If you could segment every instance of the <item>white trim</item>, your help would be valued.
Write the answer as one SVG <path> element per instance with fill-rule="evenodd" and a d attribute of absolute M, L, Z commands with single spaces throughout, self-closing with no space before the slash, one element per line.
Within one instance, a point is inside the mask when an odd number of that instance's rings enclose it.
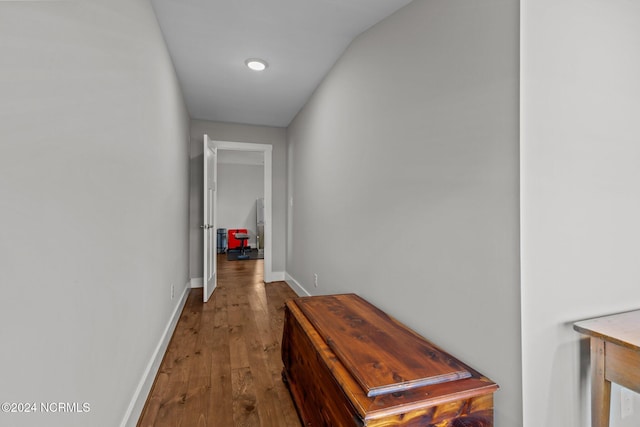
<path fill-rule="evenodd" d="M 275 281 L 285 281 L 285 274 L 287 274 L 283 271 L 278 271 L 276 272 L 272 272 L 271 276 L 272 282 Z"/>
<path fill-rule="evenodd" d="M 264 218 L 265 222 L 264 237 L 265 244 L 264 257 L 264 282 L 269 283 L 278 280 L 272 270 L 272 169 L 272 156 L 273 146 L 269 144 L 248 143 L 227 141 L 212 141 L 218 150 L 249 151 L 260 152 L 264 152 Z"/>
<path fill-rule="evenodd" d="M 197 278 L 191 278 L 189 285 L 190 285 L 190 288 L 203 288 L 204 284 L 204 280 L 203 277 L 199 277 Z"/>
<path fill-rule="evenodd" d="M 217 284 L 217 264 L 215 231 L 217 228 L 217 164 L 217 148 L 216 143 L 209 138 L 207 134 L 203 134 L 203 224 L 207 227 L 203 229 L 203 286 L 204 290 L 203 295 L 203 302 L 207 303 Z"/>
<path fill-rule="evenodd" d="M 285 280 L 288 285 L 292 288 L 297 295 L 302 296 L 311 296 L 311 293 L 310 293 L 297 281 L 289 274 L 285 272 Z"/>
<path fill-rule="evenodd" d="M 185 285 L 182 295 L 176 306 L 156 348 L 135 391 L 131 401 L 120 425 L 122 427 L 135 427 L 141 414 L 167 348 L 186 302 L 190 289 L 188 281 Z"/>

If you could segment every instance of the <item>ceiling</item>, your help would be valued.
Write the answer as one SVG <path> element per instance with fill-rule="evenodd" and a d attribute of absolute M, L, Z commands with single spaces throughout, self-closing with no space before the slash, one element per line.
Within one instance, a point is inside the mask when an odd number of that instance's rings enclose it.
<path fill-rule="evenodd" d="M 176 70 L 191 118 L 216 121 L 285 127 L 289 124 L 336 61 L 355 37 L 396 10 L 408 4 L 411 0 L 151 0 Z M 245 65 L 246 58 L 262 58 L 268 62 L 268 68 L 262 72 L 251 71 Z"/>

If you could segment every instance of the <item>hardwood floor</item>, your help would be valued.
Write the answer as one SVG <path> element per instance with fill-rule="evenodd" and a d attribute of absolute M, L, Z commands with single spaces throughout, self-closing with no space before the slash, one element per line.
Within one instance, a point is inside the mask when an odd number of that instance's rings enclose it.
<path fill-rule="evenodd" d="M 208 303 L 202 304 L 202 289 L 192 289 L 168 348 L 137 426 L 228 427 L 232 426 L 253 427 L 301 427 L 300 422 L 288 391 L 281 380 L 282 363 L 280 353 L 283 323 L 283 302 L 296 296 L 285 282 L 263 283 L 263 260 L 227 261 L 225 255 L 218 255 L 218 285 Z"/>

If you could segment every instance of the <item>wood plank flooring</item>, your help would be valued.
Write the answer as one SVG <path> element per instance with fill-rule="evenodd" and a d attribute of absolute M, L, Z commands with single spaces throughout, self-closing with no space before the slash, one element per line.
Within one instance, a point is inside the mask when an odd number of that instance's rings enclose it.
<path fill-rule="evenodd" d="M 281 379 L 282 362 L 280 352 L 283 325 L 284 301 L 297 296 L 285 282 L 263 283 L 263 260 L 227 261 L 225 255 L 218 255 L 218 285 L 208 303 L 202 304 L 202 289 L 192 289 L 137 425 L 141 427 L 157 426 L 210 427 L 301 427 L 300 422 L 288 391 Z"/>

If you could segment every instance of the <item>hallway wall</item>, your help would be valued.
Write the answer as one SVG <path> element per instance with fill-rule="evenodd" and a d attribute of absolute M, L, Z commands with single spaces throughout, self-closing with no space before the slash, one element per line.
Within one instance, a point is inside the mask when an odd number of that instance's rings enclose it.
<path fill-rule="evenodd" d="M 521 138 L 523 357 L 524 418 L 526 427 L 583 427 L 589 425 L 589 346 L 572 327 L 574 321 L 639 308 L 640 298 L 638 248 L 640 237 L 640 121 L 640 52 L 640 3 L 623 0 L 600 1 L 596 0 L 527 0 L 522 2 L 522 56 L 521 75 L 522 125 Z M 621 419 L 620 387 L 614 387 L 612 392 L 611 427 L 635 427 L 640 425 L 640 396 L 634 395 L 635 416 Z"/>
<path fill-rule="evenodd" d="M 513 0 L 466 1 L 462 0 L 415 1 L 356 38 L 288 129 L 288 220 L 287 271 L 290 282 L 313 294 L 356 292 L 498 382 L 502 388 L 496 394 L 496 427 L 516 427 L 522 424 L 519 259 L 518 125 L 519 1 Z M 318 273 L 318 288 L 314 287 L 313 276 Z"/>
<path fill-rule="evenodd" d="M 189 121 L 178 83 L 151 5 L 148 1 L 98 0 L 90 1 L 0 1 L 0 284 L 0 398 L 2 402 L 55 402 L 89 404 L 89 412 L 23 413 L 0 413 L 0 426 L 111 427 L 120 425 L 179 299 L 171 299 L 171 284 L 179 298 L 188 280 L 188 141 Z"/>

